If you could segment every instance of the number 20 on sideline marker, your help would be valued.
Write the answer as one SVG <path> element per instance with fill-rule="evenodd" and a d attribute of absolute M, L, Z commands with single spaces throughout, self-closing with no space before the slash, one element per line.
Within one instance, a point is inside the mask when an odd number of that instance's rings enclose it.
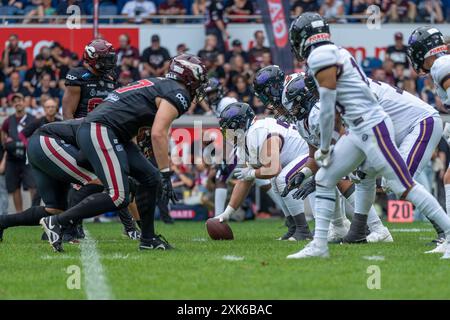
<path fill-rule="evenodd" d="M 388 222 L 397 223 L 412 223 L 414 220 L 414 214 L 413 207 L 412 203 L 407 201 L 397 200 L 388 200 L 387 217 Z"/>

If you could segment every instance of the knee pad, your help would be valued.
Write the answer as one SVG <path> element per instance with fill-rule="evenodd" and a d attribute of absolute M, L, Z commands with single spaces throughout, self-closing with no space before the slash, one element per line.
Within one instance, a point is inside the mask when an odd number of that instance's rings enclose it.
<path fill-rule="evenodd" d="M 335 187 L 337 183 L 341 177 L 334 177 L 332 173 L 327 170 L 326 168 L 320 168 L 316 174 L 315 177 L 316 185 L 319 185 L 323 187 L 330 188 Z"/>

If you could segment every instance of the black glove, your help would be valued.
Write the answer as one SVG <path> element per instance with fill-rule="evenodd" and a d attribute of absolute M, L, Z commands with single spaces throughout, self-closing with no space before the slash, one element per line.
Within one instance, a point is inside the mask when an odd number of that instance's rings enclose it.
<path fill-rule="evenodd" d="M 173 171 L 170 171 L 166 172 L 161 172 L 161 185 L 160 190 L 161 194 L 160 195 L 160 199 L 162 203 L 167 203 L 171 200 L 174 205 L 178 200 L 177 197 L 173 189 L 171 181 L 171 177 L 173 173 Z"/>
<path fill-rule="evenodd" d="M 308 195 L 315 191 L 316 187 L 316 184 L 314 179 L 312 179 L 312 180 L 306 183 L 302 186 L 293 194 L 293 198 L 297 200 L 301 198 L 303 200 L 305 200 Z"/>
<path fill-rule="evenodd" d="M 303 172 L 299 171 L 294 176 L 290 178 L 287 185 L 281 194 L 282 197 L 286 197 L 290 192 L 291 191 L 295 189 L 300 187 L 305 178 L 305 174 Z"/>

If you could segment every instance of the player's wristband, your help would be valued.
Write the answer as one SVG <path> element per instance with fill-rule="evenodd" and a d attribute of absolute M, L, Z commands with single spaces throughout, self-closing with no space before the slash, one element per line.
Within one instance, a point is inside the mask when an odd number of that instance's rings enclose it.
<path fill-rule="evenodd" d="M 170 168 L 162 168 L 164 169 L 160 169 L 161 174 L 162 173 L 169 172 L 170 170 Z"/>
<path fill-rule="evenodd" d="M 303 173 L 305 177 L 304 180 L 305 180 L 312 176 L 313 174 L 312 170 L 308 167 L 304 167 L 299 171 Z"/>

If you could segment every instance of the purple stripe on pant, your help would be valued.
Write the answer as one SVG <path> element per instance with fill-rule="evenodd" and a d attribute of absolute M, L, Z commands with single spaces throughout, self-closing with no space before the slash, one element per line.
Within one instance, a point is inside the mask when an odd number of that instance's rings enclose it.
<path fill-rule="evenodd" d="M 307 161 L 309 157 L 310 156 L 307 156 L 304 158 L 298 163 L 286 174 L 285 179 L 286 184 L 288 184 L 288 182 L 292 177 Z"/>
<path fill-rule="evenodd" d="M 412 178 L 404 161 L 392 141 L 387 127 L 384 121 L 383 121 L 373 128 L 374 133 L 377 140 L 378 145 L 383 154 L 385 158 L 393 169 L 403 186 L 408 189 L 413 186 L 413 182 Z"/>
<path fill-rule="evenodd" d="M 420 122 L 420 131 L 418 139 L 415 142 L 409 154 L 406 162 L 408 166 L 411 176 L 415 176 L 414 175 L 422 159 L 427 147 L 433 132 L 434 126 L 434 121 L 433 117 L 428 117 Z"/>

